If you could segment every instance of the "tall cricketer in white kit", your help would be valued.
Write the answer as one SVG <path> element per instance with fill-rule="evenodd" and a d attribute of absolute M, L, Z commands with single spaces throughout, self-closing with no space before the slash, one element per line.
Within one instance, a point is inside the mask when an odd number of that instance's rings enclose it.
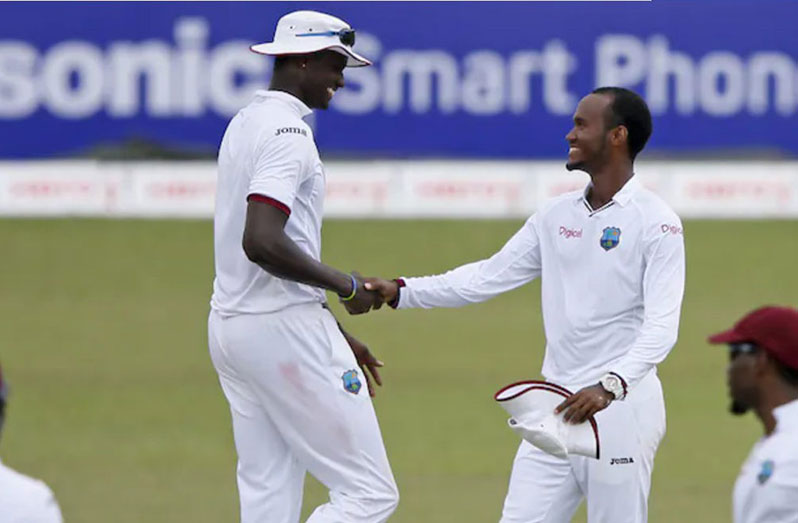
<path fill-rule="evenodd" d="M 326 306 L 325 289 L 336 292 L 352 314 L 382 305 L 378 293 L 364 289 L 362 280 L 320 263 L 320 234 L 326 178 L 310 126 L 305 121 L 314 108 L 326 109 L 336 90 L 344 86 L 343 68 L 371 64 L 353 50 L 355 30 L 338 18 L 312 11 L 296 11 L 279 19 L 273 42 L 252 46 L 254 52 L 276 56 L 269 90 L 262 91 L 230 121 L 219 150 L 217 192 L 214 225 L 215 277 L 208 332 L 210 354 L 231 411 L 238 462 L 237 475 L 242 523 L 296 523 L 300 516 L 305 473 L 309 472 L 330 489 L 330 501 L 313 511 L 309 523 L 374 523 L 386 521 L 398 504 L 398 494 L 369 394 L 374 392 L 368 373 L 380 384 L 378 369 L 381 364 L 364 345 L 343 330 Z"/>
<path fill-rule="evenodd" d="M 656 368 L 676 342 L 684 283 L 684 248 L 681 221 L 665 202 L 639 184 L 632 164 L 652 133 L 651 115 L 644 101 L 632 91 L 618 88 L 599 88 L 581 100 L 575 112 L 573 129 L 565 136 L 569 146 L 567 169 L 587 171 L 592 182 L 582 191 L 565 194 L 548 202 L 491 258 L 459 267 L 441 275 L 393 280 L 368 278 L 366 286 L 380 291 L 384 299 L 397 308 L 455 307 L 483 301 L 540 277 L 542 310 L 547 344 L 542 371 L 546 379 L 578 392 L 556 407 L 567 422 L 580 423 L 595 415 L 601 438 L 600 460 L 577 455 L 560 459 L 523 441 L 516 455 L 501 519 L 503 523 L 562 523 L 570 521 L 582 499 L 586 498 L 589 523 L 645 523 L 654 455 L 665 430 L 664 400 Z"/>

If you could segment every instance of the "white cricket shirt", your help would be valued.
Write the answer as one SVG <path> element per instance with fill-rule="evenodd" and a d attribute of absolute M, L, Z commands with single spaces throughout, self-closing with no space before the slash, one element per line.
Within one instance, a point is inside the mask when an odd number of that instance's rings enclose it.
<path fill-rule="evenodd" d="M 605 207 L 592 211 L 585 197 L 588 190 L 564 194 L 548 202 L 492 257 L 456 268 L 442 275 L 404 279 L 406 286 L 401 289 L 398 308 L 421 307 L 453 307 L 483 301 L 540 277 L 542 281 L 542 310 L 547 344 L 542 371 L 547 380 L 573 387 L 595 383 L 605 372 L 616 372 L 632 387 L 663 360 L 676 342 L 684 283 L 685 264 L 682 225 L 677 215 L 659 197 L 647 190 L 633 176 Z"/>
<path fill-rule="evenodd" d="M 5 523 L 62 523 L 63 519 L 58 505 L 49 487 L 41 481 L 31 478 L 13 470 L 0 462 L 0 522 Z"/>
<path fill-rule="evenodd" d="M 303 251 L 316 260 L 320 260 L 323 205 L 326 179 L 311 128 L 304 119 L 313 112 L 296 97 L 281 91 L 257 91 L 253 100 L 232 119 L 227 128 L 218 155 L 218 173 L 214 225 L 215 276 L 211 308 L 223 315 L 273 312 L 295 304 L 326 301 L 322 289 L 273 276 L 248 259 L 242 246 L 248 198 L 255 198 L 273 205 L 289 215 L 285 228 L 286 235 Z"/>
<path fill-rule="evenodd" d="M 733 503 L 734 523 L 798 523 L 798 399 L 774 409 L 773 413 L 777 422 L 774 432 L 757 442 L 743 465 L 734 487 Z"/>

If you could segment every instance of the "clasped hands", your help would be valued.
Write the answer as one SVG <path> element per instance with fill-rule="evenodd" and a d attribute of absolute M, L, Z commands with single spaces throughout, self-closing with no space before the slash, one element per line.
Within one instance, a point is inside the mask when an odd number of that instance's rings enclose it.
<path fill-rule="evenodd" d="M 362 314 L 374 310 L 380 309 L 384 303 L 389 303 L 396 299 L 398 292 L 398 285 L 395 281 L 371 277 L 365 278 L 356 272 L 351 273 L 357 282 L 357 288 L 354 295 L 350 300 L 340 300 L 350 315 Z"/>

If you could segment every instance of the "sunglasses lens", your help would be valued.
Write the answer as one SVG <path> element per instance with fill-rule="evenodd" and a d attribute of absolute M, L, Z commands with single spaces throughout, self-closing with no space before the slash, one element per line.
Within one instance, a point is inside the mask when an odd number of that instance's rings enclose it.
<path fill-rule="evenodd" d="M 345 45 L 350 47 L 354 45 L 355 41 L 355 30 L 342 30 L 340 33 L 340 41 Z"/>
<path fill-rule="evenodd" d="M 733 359 L 742 354 L 750 354 L 756 352 L 756 345 L 749 343 L 736 343 L 729 345 L 729 350 L 730 358 Z"/>

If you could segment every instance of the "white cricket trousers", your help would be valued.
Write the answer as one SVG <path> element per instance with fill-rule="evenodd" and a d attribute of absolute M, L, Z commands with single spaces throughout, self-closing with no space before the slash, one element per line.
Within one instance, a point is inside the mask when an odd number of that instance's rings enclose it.
<path fill-rule="evenodd" d="M 648 515 L 648 498 L 655 454 L 666 428 L 664 401 L 660 381 L 653 370 L 630 392 L 625 400 L 612 402 L 610 406 L 596 415 L 600 440 L 600 460 L 579 456 L 563 459 L 550 455 L 523 441 L 515 457 L 501 523 L 566 523 L 571 521 L 583 498 L 587 499 L 588 523 L 646 523 Z"/>
<path fill-rule="evenodd" d="M 209 317 L 209 344 L 210 354 L 231 411 L 235 444 L 238 456 L 237 477 L 242 523 L 297 523 L 300 517 L 305 473 L 309 472 L 330 490 L 329 502 L 316 508 L 307 521 L 311 523 L 377 523 L 386 521 L 398 505 L 398 494 L 364 376 L 331 313 L 317 304 L 302 304 L 269 314 L 222 316 L 212 310 Z M 344 374 L 354 370 L 362 386 L 356 394 L 345 389 Z M 355 390 L 348 374 L 349 390 Z"/>

